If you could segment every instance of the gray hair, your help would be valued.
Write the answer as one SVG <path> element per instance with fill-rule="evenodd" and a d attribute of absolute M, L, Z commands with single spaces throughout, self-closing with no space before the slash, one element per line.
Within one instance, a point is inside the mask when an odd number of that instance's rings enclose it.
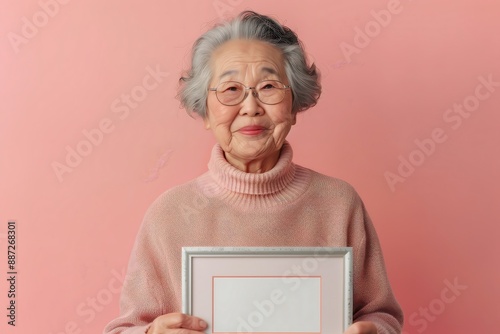
<path fill-rule="evenodd" d="M 231 39 L 253 39 L 267 42 L 281 50 L 284 58 L 284 67 L 293 95 L 292 112 L 304 111 L 315 105 L 321 93 L 320 76 L 314 64 L 308 65 L 303 47 L 297 36 L 292 30 L 269 17 L 250 11 L 244 11 L 231 21 L 216 26 L 197 39 L 193 46 L 191 67 L 184 76 L 180 78 L 179 98 L 183 107 L 189 112 L 194 112 L 204 118 L 206 114 L 206 107 L 209 85 L 212 78 L 210 63 L 212 53 L 220 46 Z"/>

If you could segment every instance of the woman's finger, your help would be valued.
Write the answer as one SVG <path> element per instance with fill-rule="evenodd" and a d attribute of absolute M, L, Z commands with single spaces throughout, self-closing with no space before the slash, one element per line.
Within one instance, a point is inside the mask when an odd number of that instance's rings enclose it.
<path fill-rule="evenodd" d="M 188 315 L 181 313 L 170 313 L 159 317 L 155 320 L 161 322 L 161 328 L 167 328 L 171 329 L 178 328 L 189 329 L 197 331 L 205 329 L 207 325 L 205 321 L 197 317 Z"/>

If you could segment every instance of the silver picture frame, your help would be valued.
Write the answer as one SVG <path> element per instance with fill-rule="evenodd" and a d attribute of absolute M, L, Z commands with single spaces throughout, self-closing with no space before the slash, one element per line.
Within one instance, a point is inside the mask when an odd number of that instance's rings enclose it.
<path fill-rule="evenodd" d="M 353 278 L 352 247 L 182 247 L 182 312 L 202 318 L 208 323 L 206 332 L 212 334 L 224 334 L 247 333 L 342 334 L 352 322 Z"/>

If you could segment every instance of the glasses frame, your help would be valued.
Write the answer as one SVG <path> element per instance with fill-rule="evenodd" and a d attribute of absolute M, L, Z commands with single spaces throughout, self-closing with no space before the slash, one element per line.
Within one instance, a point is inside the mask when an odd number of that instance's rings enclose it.
<path fill-rule="evenodd" d="M 214 91 L 216 95 L 217 100 L 222 104 L 226 106 L 235 106 L 243 102 L 248 96 L 248 92 L 252 89 L 252 95 L 256 98 L 262 103 L 268 105 L 275 105 L 280 103 L 284 100 L 285 94 L 283 94 L 283 98 L 279 102 L 273 103 L 267 103 L 261 100 L 257 91 L 256 90 L 256 86 L 265 81 L 270 81 L 280 83 L 284 88 L 275 88 L 284 91 L 291 88 L 291 86 L 283 84 L 280 80 L 263 80 L 257 83 L 257 85 L 252 87 L 253 86 L 247 86 L 240 82 L 232 80 L 221 82 L 214 88 L 208 88 L 208 91 Z M 240 101 L 236 103 L 232 104 L 223 103 L 219 98 L 218 94 L 218 90 L 217 90 L 220 85 L 229 83 L 232 82 L 239 84 L 245 88 L 245 93 Z"/>

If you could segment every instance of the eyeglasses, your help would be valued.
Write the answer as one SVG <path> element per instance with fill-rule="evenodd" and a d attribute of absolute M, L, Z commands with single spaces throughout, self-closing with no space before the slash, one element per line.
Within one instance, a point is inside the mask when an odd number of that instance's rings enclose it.
<path fill-rule="evenodd" d="M 253 90 L 252 94 L 255 98 L 259 99 L 263 104 L 274 105 L 282 102 L 285 96 L 286 90 L 291 88 L 276 80 L 265 80 L 260 82 L 254 87 L 248 87 L 237 81 L 228 81 L 220 83 L 216 88 L 209 88 L 209 91 L 215 91 L 218 101 L 222 104 L 228 106 L 234 106 L 241 103 L 248 95 L 248 90 Z"/>

